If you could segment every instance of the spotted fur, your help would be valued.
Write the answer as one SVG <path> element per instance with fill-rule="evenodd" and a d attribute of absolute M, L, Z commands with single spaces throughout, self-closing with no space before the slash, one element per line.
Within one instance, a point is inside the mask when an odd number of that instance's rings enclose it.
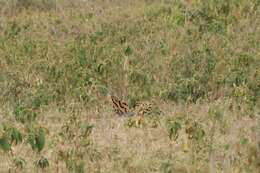
<path fill-rule="evenodd" d="M 111 100 L 113 105 L 114 110 L 116 113 L 117 114 L 120 116 L 122 116 L 127 115 L 127 114 L 129 111 L 129 107 L 127 103 L 120 100 L 116 97 L 115 96 L 111 96 Z"/>
<path fill-rule="evenodd" d="M 143 116 L 151 113 L 152 107 L 151 103 L 145 102 L 140 102 L 135 105 L 132 109 L 130 109 L 127 103 L 122 101 L 116 97 L 115 96 L 111 96 L 110 95 L 111 99 L 115 113 L 119 115 L 120 116 L 126 116 L 130 114 L 128 113 L 133 113 L 135 115 L 139 116 Z"/>

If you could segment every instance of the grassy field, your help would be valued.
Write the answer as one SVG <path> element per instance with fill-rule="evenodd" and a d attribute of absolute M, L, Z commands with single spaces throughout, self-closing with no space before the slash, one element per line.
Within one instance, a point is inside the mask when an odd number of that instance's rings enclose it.
<path fill-rule="evenodd" d="M 0 172 L 23 173 L 39 172 L 72 173 L 195 173 L 258 173 L 260 169 L 260 15 L 260 0 L 254 0 L 121 0 L 16 0 L 8 1 L 0 0 Z M 107 96 L 111 93 L 127 101 L 131 107 L 138 101 L 148 101 L 153 103 L 152 114 L 146 116 L 140 124 L 134 124 L 135 117 L 118 117 L 113 111 L 111 103 Z"/>

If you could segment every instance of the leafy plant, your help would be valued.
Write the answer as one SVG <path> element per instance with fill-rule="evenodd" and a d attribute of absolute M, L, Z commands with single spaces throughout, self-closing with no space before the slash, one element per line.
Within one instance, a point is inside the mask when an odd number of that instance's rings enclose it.
<path fill-rule="evenodd" d="M 179 135 L 178 133 L 180 129 L 181 131 L 182 126 L 181 128 L 181 123 L 177 121 L 169 120 L 167 120 L 166 125 L 168 130 L 168 134 L 170 138 L 170 139 L 177 140 Z"/>
<path fill-rule="evenodd" d="M 11 145 L 9 141 L 7 136 L 2 136 L 0 139 L 0 148 L 4 151 L 6 152 L 11 150 Z"/>
<path fill-rule="evenodd" d="M 161 173 L 172 173 L 173 171 L 173 167 L 169 160 L 166 161 L 161 164 L 160 170 L 163 172 Z"/>
<path fill-rule="evenodd" d="M 20 170 L 24 168 L 26 164 L 26 163 L 25 159 L 24 159 L 20 157 L 15 157 L 13 161 L 13 162 L 15 166 L 15 168 L 20 169 Z"/>
<path fill-rule="evenodd" d="M 15 128 L 12 128 L 8 129 L 8 130 L 11 137 L 11 143 L 14 143 L 16 145 L 22 142 L 23 140 L 23 138 L 21 132 L 19 131 Z"/>
<path fill-rule="evenodd" d="M 14 111 L 14 113 L 16 121 L 23 123 L 30 123 L 36 120 L 37 115 L 36 112 L 33 111 L 33 110 L 22 105 L 17 104 L 19 105 L 15 106 Z"/>
<path fill-rule="evenodd" d="M 0 139 L 0 144 L 1 148 L 5 151 L 7 151 L 11 150 L 11 148 L 13 144 L 16 145 L 22 142 L 23 140 L 23 136 L 21 132 L 16 128 L 6 124 L 3 124 L 3 133 L 1 138 Z"/>
<path fill-rule="evenodd" d="M 44 147 L 45 143 L 45 131 L 44 129 L 40 127 L 41 128 L 35 129 L 31 129 L 30 134 L 29 132 L 28 138 L 27 140 L 30 145 L 32 149 L 38 152 L 41 152 Z"/>
<path fill-rule="evenodd" d="M 202 141 L 206 134 L 201 125 L 202 124 L 197 123 L 196 121 L 188 120 L 187 120 L 185 132 L 186 130 L 186 132 L 189 136 L 190 139 L 193 139 L 197 141 Z M 193 122 L 188 122 L 188 121 L 192 121 Z"/>
<path fill-rule="evenodd" d="M 127 56 L 131 55 L 133 51 L 130 47 L 131 46 L 127 46 L 127 48 L 125 50 L 125 55 Z"/>
<path fill-rule="evenodd" d="M 35 166 L 38 168 L 43 169 L 41 170 L 46 170 L 49 166 L 49 162 L 47 158 L 43 157 L 40 158 L 40 159 L 35 162 Z"/>

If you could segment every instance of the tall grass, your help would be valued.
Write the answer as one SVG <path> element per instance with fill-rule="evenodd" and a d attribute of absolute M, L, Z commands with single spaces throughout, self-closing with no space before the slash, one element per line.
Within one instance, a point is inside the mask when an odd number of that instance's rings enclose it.
<path fill-rule="evenodd" d="M 40 155 L 45 139 L 38 139 L 47 134 L 43 128 L 44 114 L 49 110 L 58 110 L 66 114 L 63 123 L 67 121 L 72 124 L 65 135 L 80 135 L 85 132 L 75 130 L 79 126 L 89 134 L 90 125 L 78 122 L 83 111 L 90 115 L 93 110 L 96 116 L 100 116 L 100 110 L 104 115 L 108 111 L 105 98 L 108 93 L 114 93 L 119 96 L 126 97 L 130 103 L 140 100 L 157 100 L 159 107 L 164 103 L 178 105 L 183 109 L 177 113 L 186 118 L 177 121 L 170 116 L 161 120 L 158 126 L 162 128 L 168 128 L 168 132 L 171 139 L 175 138 L 179 130 L 190 126 L 194 127 L 191 132 L 194 137 L 195 145 L 191 159 L 199 161 L 199 153 L 203 155 L 209 151 L 196 152 L 201 147 L 208 148 L 209 143 L 213 148 L 213 143 L 201 140 L 205 131 L 203 126 L 214 131 L 222 130 L 222 120 L 204 120 L 213 114 L 226 114 L 217 112 L 224 108 L 230 115 L 241 118 L 250 117 L 258 120 L 260 91 L 260 30 L 259 25 L 260 5 L 258 0 L 243 0 L 217 1 L 213 0 L 169 1 L 79 1 L 73 1 L 60 0 L 54 1 L 36 0 L 17 0 L 15 1 L 0 1 L 0 91 L 0 109 L 3 114 L 3 120 L 23 131 L 25 138 L 32 139 L 29 143 L 37 156 L 38 160 L 36 165 L 47 166 L 47 161 Z M 93 170 L 90 165 L 84 166 L 83 161 L 94 162 L 95 167 L 103 162 L 98 159 L 80 157 L 79 154 L 99 155 L 97 147 L 86 143 L 87 149 L 81 146 L 84 152 L 71 151 L 70 156 L 62 156 L 68 169 L 80 172 L 88 167 Z M 208 106 L 218 104 L 219 100 L 228 104 L 226 107 L 216 108 L 215 113 L 210 113 L 204 109 L 202 123 L 197 124 L 194 119 L 187 117 L 190 108 L 181 105 L 194 107 L 199 104 Z M 175 169 L 170 156 L 168 160 L 164 160 L 160 168 L 162 172 L 170 172 Z M 77 138 L 63 136 L 62 140 L 72 140 L 69 146 L 79 147 L 81 141 Z M 1 131 L 15 133 L 18 141 L 20 139 L 11 127 L 4 125 Z M 137 163 L 136 168 L 127 168 L 133 172 L 139 170 L 146 169 L 149 165 L 142 167 Z M 208 125 L 213 121 L 219 129 L 211 129 Z M 256 170 L 257 165 L 251 166 L 249 173 Z M 170 106 L 166 111 L 171 115 L 173 111 Z M 51 132 L 51 137 L 56 139 L 57 133 Z M 209 138 L 213 140 L 216 132 L 212 132 Z M 122 157 L 119 162 L 114 158 L 113 162 L 121 165 Z M 236 118 L 232 117 L 225 120 L 234 122 Z M 55 142 L 49 142 L 49 146 L 56 146 Z M 192 122 L 191 125 L 185 124 L 186 120 Z M 111 165 L 111 171 L 118 169 Z M 152 122 L 158 123 L 156 119 L 152 118 Z M 2 138 L 4 143 L 10 139 Z M 112 152 L 121 152 L 114 148 Z M 8 152 L 8 145 L 3 144 Z M 101 128 L 96 131 L 103 133 Z M 169 122 L 164 125 L 163 120 Z M 101 126 L 95 121 L 96 126 Z M 212 156 L 213 150 L 209 150 Z M 124 170 L 119 168 L 118 172 Z"/>

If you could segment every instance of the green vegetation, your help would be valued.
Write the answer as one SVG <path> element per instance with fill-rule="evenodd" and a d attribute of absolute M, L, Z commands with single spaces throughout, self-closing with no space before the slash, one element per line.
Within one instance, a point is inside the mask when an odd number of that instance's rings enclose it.
<path fill-rule="evenodd" d="M 8 1 L 0 0 L 0 140 L 0 170 L 7 172 L 71 172 L 75 173 L 92 172 L 132 172 L 136 173 L 155 172 L 171 173 L 176 172 L 206 172 L 239 172 L 254 173 L 260 169 L 260 143 L 259 139 L 260 103 L 260 0 L 192 0 L 188 1 L 166 0 L 161 1 L 143 0 L 99 0 L 93 1 L 73 0 L 18 0 Z M 152 115 L 146 116 L 141 124 L 135 124 L 135 117 L 125 118 L 116 117 L 107 98 L 107 93 L 113 93 L 128 100 L 130 106 L 140 100 L 152 101 L 154 106 Z"/>

